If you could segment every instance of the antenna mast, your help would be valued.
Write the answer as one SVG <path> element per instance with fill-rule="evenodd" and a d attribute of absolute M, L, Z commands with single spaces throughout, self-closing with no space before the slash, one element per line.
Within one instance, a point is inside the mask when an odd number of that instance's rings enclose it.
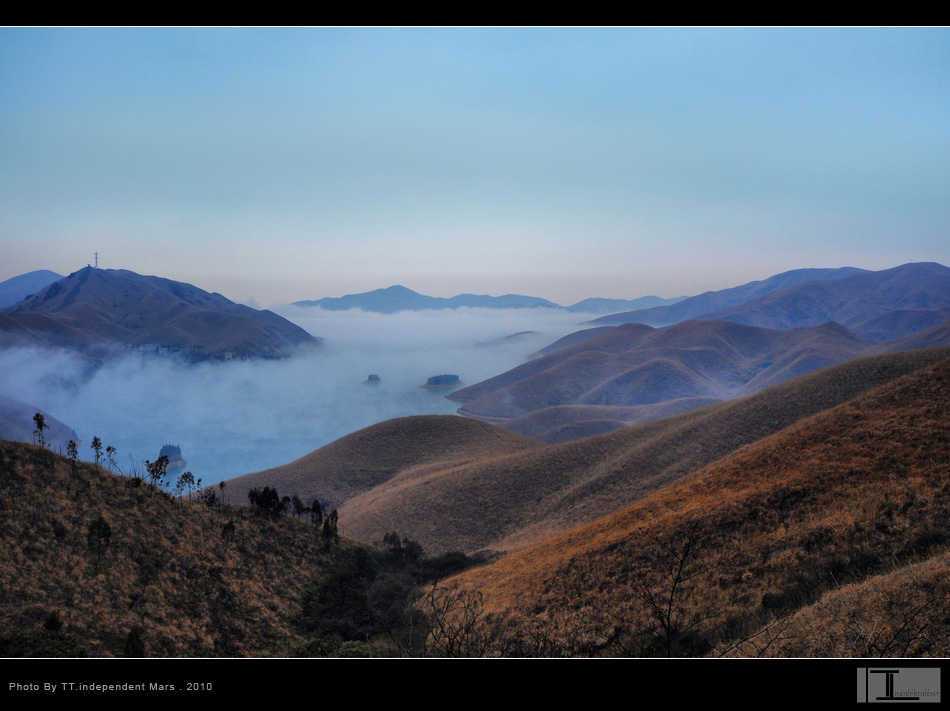
<path fill-rule="evenodd" d="M 98 266 L 98 253 L 97 250 L 94 254 L 95 258 L 95 267 L 97 270 Z"/>

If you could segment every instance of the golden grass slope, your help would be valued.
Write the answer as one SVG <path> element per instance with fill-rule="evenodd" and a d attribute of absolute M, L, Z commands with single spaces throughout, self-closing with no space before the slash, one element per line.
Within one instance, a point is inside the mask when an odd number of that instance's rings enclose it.
<path fill-rule="evenodd" d="M 270 520 L 252 514 L 247 507 L 217 509 L 174 499 L 145 484 L 131 488 L 132 481 L 78 461 L 73 472 L 69 461 L 37 446 L 0 440 L 0 615 L 0 644 L 4 656 L 124 656 L 130 633 L 138 629 L 145 656 L 293 656 L 296 639 L 292 619 L 300 610 L 303 591 L 326 564 L 327 554 L 312 525 L 290 519 Z M 110 530 L 100 549 L 90 530 L 101 515 Z M 222 535 L 228 522 L 235 526 L 229 538 Z"/>
<path fill-rule="evenodd" d="M 501 429 L 483 422 L 455 416 L 424 415 L 393 419 L 347 435 L 288 464 L 228 480 L 226 489 L 231 502 L 246 502 L 248 492 L 255 487 L 272 486 L 282 495 L 298 495 L 303 499 L 322 498 L 335 508 L 361 493 L 383 484 L 403 470 L 437 463 L 441 467 L 487 456 L 541 448 L 542 444 L 528 437 Z"/>
<path fill-rule="evenodd" d="M 363 541 L 377 541 L 385 532 L 395 530 L 420 542 L 430 554 L 453 549 L 471 551 L 485 548 L 505 550 L 523 547 L 612 513 L 645 498 L 702 467 L 812 415 L 842 403 L 891 380 L 950 356 L 950 349 L 943 348 L 886 355 L 854 360 L 745 397 L 673 417 L 555 446 L 441 466 L 437 462 L 424 469 L 407 469 L 348 501 L 339 511 L 346 533 Z M 386 451 L 375 442 L 366 440 L 367 452 Z"/>
<path fill-rule="evenodd" d="M 797 422 L 683 478 L 619 512 L 462 575 L 463 583 L 480 590 L 492 614 L 509 621 L 510 633 L 561 655 L 752 655 L 945 656 L 950 652 L 950 580 L 948 569 L 950 489 L 950 360 L 942 360 L 833 408 Z"/>

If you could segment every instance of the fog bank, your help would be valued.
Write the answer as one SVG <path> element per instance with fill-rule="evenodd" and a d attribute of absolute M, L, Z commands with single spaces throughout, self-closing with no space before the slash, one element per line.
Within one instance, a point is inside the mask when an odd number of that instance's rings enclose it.
<path fill-rule="evenodd" d="M 94 435 L 118 449 L 117 462 L 124 472 L 156 458 L 163 443 L 179 444 L 188 469 L 207 483 L 287 463 L 344 435 L 386 419 L 417 414 L 453 414 L 458 406 L 443 397 L 451 391 L 420 388 L 430 376 L 447 373 L 457 374 L 463 384 L 473 384 L 514 367 L 558 337 L 579 329 L 584 316 L 542 309 L 501 311 L 488 309 L 412 312 L 384 315 L 357 311 L 333 312 L 289 306 L 274 310 L 325 341 L 321 348 L 287 359 L 188 364 L 173 358 L 130 355 L 93 370 L 77 355 L 32 348 L 8 349 L 0 352 L 0 393 L 45 410 L 74 429 L 80 437 L 80 458 L 92 459 L 90 444 Z M 381 377 L 378 386 L 365 384 L 370 373 Z M 524 331 L 539 332 L 506 341 L 504 337 Z"/>

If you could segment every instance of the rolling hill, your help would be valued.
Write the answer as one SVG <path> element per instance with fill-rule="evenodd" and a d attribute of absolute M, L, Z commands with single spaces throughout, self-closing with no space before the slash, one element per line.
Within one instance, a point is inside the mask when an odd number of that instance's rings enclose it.
<path fill-rule="evenodd" d="M 911 263 L 890 269 L 810 282 L 779 290 L 735 306 L 708 312 L 702 318 L 720 319 L 748 325 L 782 329 L 808 327 L 831 321 L 837 322 L 852 330 L 863 340 L 872 343 L 890 341 L 947 320 L 950 309 L 950 268 L 934 263 Z"/>
<path fill-rule="evenodd" d="M 690 321 L 660 330 L 640 324 L 626 324 L 528 362 L 498 376 L 452 393 L 449 398 L 464 403 L 458 413 L 497 422 L 564 405 L 605 406 L 631 408 L 692 399 L 702 404 L 744 395 L 815 369 L 856 357 L 866 350 L 866 346 L 845 329 L 831 323 L 812 329 L 776 330 L 742 326 L 723 321 Z"/>
<path fill-rule="evenodd" d="M 277 357 L 290 354 L 295 348 L 318 343 L 310 334 L 274 313 L 237 304 L 218 294 L 211 294 L 191 285 L 153 276 L 143 276 L 127 270 L 106 270 L 87 267 L 51 284 L 28 298 L 0 312 L 0 335 L 6 345 L 17 343 L 68 348 L 99 357 L 132 349 L 177 352 L 195 359 L 241 357 Z"/>
<path fill-rule="evenodd" d="M 331 507 L 338 507 L 348 500 L 388 481 L 399 472 L 425 470 L 428 465 L 444 466 L 446 462 L 463 462 L 484 457 L 541 448 L 542 444 L 529 438 L 497 428 L 482 422 L 451 416 L 414 416 L 386 421 L 352 433 L 286 465 L 230 479 L 227 483 L 228 497 L 235 501 L 245 501 L 249 490 L 255 487 L 272 486 L 282 493 L 296 494 L 305 500 L 321 498 Z"/>
<path fill-rule="evenodd" d="M 429 552 L 518 549 L 609 514 L 646 497 L 706 465 L 806 418 L 865 393 L 873 388 L 950 356 L 949 348 L 896 353 L 855 360 L 825 369 L 748 396 L 665 419 L 549 447 L 479 421 L 449 416 L 400 419 L 376 425 L 331 444 L 287 466 L 228 481 L 228 492 L 244 491 L 253 486 L 275 486 L 282 494 L 312 497 L 331 490 L 346 534 L 369 543 L 394 530 L 417 541 Z M 474 433 L 471 443 L 458 444 L 460 433 Z"/>
<path fill-rule="evenodd" d="M 944 523 L 950 496 L 950 360 L 945 359 L 782 428 L 663 487 L 626 508 L 467 573 L 456 581 L 486 602 L 487 619 L 504 620 L 507 637 L 557 656 L 945 656 L 950 648 L 950 560 L 947 556 L 950 535 Z"/>
<path fill-rule="evenodd" d="M 566 307 L 541 298 L 514 294 L 499 296 L 461 294 L 448 298 L 426 296 L 400 285 L 357 294 L 349 294 L 342 297 L 325 297 L 320 299 L 296 301 L 293 305 L 301 307 L 317 307 L 333 311 L 355 309 L 378 313 L 391 314 L 401 311 L 434 310 L 466 308 L 510 309 L 535 308 L 565 309 L 572 312 L 586 314 L 606 314 L 673 304 L 687 297 L 665 299 L 654 296 L 646 296 L 631 300 L 598 298 L 590 298 Z"/>

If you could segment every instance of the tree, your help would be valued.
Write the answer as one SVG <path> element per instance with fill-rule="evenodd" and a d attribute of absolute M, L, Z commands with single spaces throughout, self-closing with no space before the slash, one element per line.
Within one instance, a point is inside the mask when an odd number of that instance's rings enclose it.
<path fill-rule="evenodd" d="M 190 472 L 184 472 L 179 477 L 176 484 L 175 495 L 180 497 L 183 491 L 187 489 L 189 497 L 189 502 L 191 499 L 191 492 L 196 485 L 194 475 Z"/>
<path fill-rule="evenodd" d="M 74 440 L 69 440 L 67 447 L 67 456 L 69 457 L 71 466 L 72 473 L 75 474 L 76 468 L 76 462 L 78 458 L 78 443 Z"/>
<path fill-rule="evenodd" d="M 339 536 L 338 531 L 338 514 L 336 509 L 333 509 L 328 515 L 324 517 L 321 531 L 325 546 L 328 550 L 332 543 L 338 540 Z"/>
<path fill-rule="evenodd" d="M 46 424 L 45 417 L 41 412 L 36 412 L 33 418 L 36 428 L 34 431 L 34 436 L 36 437 L 36 441 L 41 447 L 45 447 L 46 445 L 44 430 L 49 429 L 48 425 Z"/>
<path fill-rule="evenodd" d="M 103 548 L 107 546 L 111 539 L 111 528 L 101 513 L 96 520 L 91 524 L 87 530 L 87 541 L 90 548 L 96 552 L 96 569 L 98 570 Z"/>
<path fill-rule="evenodd" d="M 293 513 L 299 518 L 309 510 L 304 503 L 297 494 L 294 494 L 291 501 L 293 509 Z"/>
<path fill-rule="evenodd" d="M 110 445 L 106 447 L 106 453 L 110 468 L 111 471 L 114 471 L 116 467 L 115 456 L 117 450 L 114 446 Z"/>
<path fill-rule="evenodd" d="M 95 456 L 95 463 L 98 469 L 99 464 L 102 454 L 102 444 L 100 439 L 97 436 L 92 438 L 91 448 L 93 449 Z"/>
<path fill-rule="evenodd" d="M 275 488 L 265 486 L 262 490 L 256 487 L 248 491 L 248 498 L 251 505 L 261 514 L 276 517 L 280 516 L 284 510 L 284 504 Z"/>
<path fill-rule="evenodd" d="M 147 470 L 149 483 L 156 485 L 160 487 L 166 484 L 164 480 L 167 473 L 169 458 L 165 455 L 161 455 L 155 462 L 145 461 L 146 470 Z"/>
<path fill-rule="evenodd" d="M 314 499 L 311 504 L 310 508 L 311 518 L 311 522 L 318 528 L 322 526 L 324 516 L 322 507 L 318 499 Z"/>

